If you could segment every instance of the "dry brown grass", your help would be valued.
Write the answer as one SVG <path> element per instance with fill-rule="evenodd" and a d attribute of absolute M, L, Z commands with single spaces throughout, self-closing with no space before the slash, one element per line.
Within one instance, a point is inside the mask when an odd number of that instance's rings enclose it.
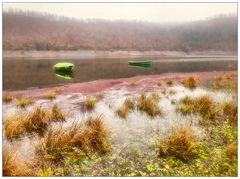
<path fill-rule="evenodd" d="M 194 132 L 191 128 L 189 128 L 183 127 L 185 128 L 181 128 L 173 132 L 168 136 L 165 138 L 159 141 L 158 146 L 159 151 L 159 155 L 162 157 L 173 156 L 185 161 L 189 160 L 193 158 L 197 157 L 197 150 L 200 144 L 199 141 Z"/>
<path fill-rule="evenodd" d="M 17 159 L 17 154 L 12 148 L 4 146 L 3 148 L 2 157 L 2 168 L 3 176 L 31 176 L 32 174 L 33 173 L 29 171 L 31 170 L 26 166 L 24 162 Z"/>
<path fill-rule="evenodd" d="M 192 99 L 187 96 L 183 98 L 180 102 L 180 105 L 176 108 L 179 110 L 184 114 L 194 113 L 198 113 L 206 120 L 210 119 L 214 119 L 214 118 L 217 114 L 217 113 L 213 99 L 209 96 L 205 95 L 206 96 L 201 96 L 194 99 Z"/>
<path fill-rule="evenodd" d="M 169 80 L 171 79 L 167 80 L 166 84 L 169 86 L 172 86 L 173 84 L 173 80 Z"/>
<path fill-rule="evenodd" d="M 66 116 L 64 112 L 59 108 L 57 104 L 54 104 L 51 109 L 51 117 L 52 121 L 65 121 L 66 120 Z"/>
<path fill-rule="evenodd" d="M 44 133 L 43 132 L 46 128 L 47 127 L 51 116 L 50 115 L 47 111 L 41 108 L 36 108 L 36 109 L 28 113 L 10 116 L 7 116 L 4 121 L 4 132 L 5 136 L 9 139 L 16 138 L 20 137 L 20 135 L 26 132 L 26 133 L 30 133 L 35 132 L 40 134 Z"/>
<path fill-rule="evenodd" d="M 223 111 L 223 114 L 225 117 L 226 118 L 232 122 L 236 122 L 237 120 L 237 113 L 238 109 L 237 102 L 233 101 L 228 101 L 230 102 L 225 102 L 221 104 L 221 107 Z"/>
<path fill-rule="evenodd" d="M 129 84 L 129 86 L 133 87 L 137 86 L 137 82 L 135 81 L 130 81 Z"/>
<path fill-rule="evenodd" d="M 132 110 L 134 109 L 135 105 L 135 103 L 133 99 L 131 99 L 127 98 L 124 102 L 122 106 L 119 107 L 116 111 L 116 112 L 120 117 L 125 118 L 126 118 L 127 114 Z"/>
<path fill-rule="evenodd" d="M 226 153 L 229 158 L 237 158 L 238 153 L 237 146 L 235 143 L 233 143 L 229 144 L 226 148 Z"/>
<path fill-rule="evenodd" d="M 156 82 L 157 86 L 162 87 L 163 86 L 163 82 L 160 80 L 159 80 Z"/>
<path fill-rule="evenodd" d="M 18 138 L 25 133 L 32 133 L 34 132 L 38 134 L 43 135 L 49 124 L 53 121 L 63 121 L 65 120 L 65 116 L 63 112 L 59 109 L 57 105 L 55 105 L 50 109 L 44 109 L 39 107 L 30 112 L 17 114 L 9 116 L 6 116 L 4 122 L 4 132 L 5 136 L 9 139 Z"/>
<path fill-rule="evenodd" d="M 192 76 L 190 76 L 188 77 L 184 79 L 183 78 L 182 84 L 186 87 L 192 89 L 196 88 L 198 84 L 198 80 L 194 77 Z"/>
<path fill-rule="evenodd" d="M 13 98 L 13 97 L 7 94 L 4 94 L 3 97 L 3 103 L 8 103 L 12 102 Z"/>
<path fill-rule="evenodd" d="M 153 117 L 157 115 L 161 114 L 161 111 L 158 105 L 158 101 L 160 100 L 156 99 L 155 99 L 151 96 L 146 96 L 146 94 L 142 93 L 137 102 L 137 106 L 139 110 L 146 112 L 148 114 Z"/>
<path fill-rule="evenodd" d="M 16 99 L 16 105 L 19 107 L 24 108 L 29 105 L 33 104 L 33 100 L 29 98 L 24 97 L 20 97 L 22 98 Z"/>
<path fill-rule="evenodd" d="M 39 156 L 46 159 L 50 159 L 54 161 L 59 162 L 63 159 L 65 155 L 67 155 L 72 152 L 73 152 L 74 148 L 79 148 L 82 152 L 95 151 L 101 153 L 105 153 L 110 150 L 110 146 L 108 142 L 110 132 L 105 126 L 102 121 L 101 115 L 100 117 L 91 117 L 86 120 L 85 123 L 73 124 L 69 127 L 65 128 L 59 127 L 53 127 L 48 130 L 40 144 L 36 147 L 36 151 Z"/>

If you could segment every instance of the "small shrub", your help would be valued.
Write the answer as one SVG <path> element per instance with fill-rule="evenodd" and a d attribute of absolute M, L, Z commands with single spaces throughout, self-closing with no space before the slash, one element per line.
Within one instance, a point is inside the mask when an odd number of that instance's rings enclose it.
<path fill-rule="evenodd" d="M 163 86 L 163 84 L 161 80 L 158 80 L 156 83 L 158 84 L 156 85 L 160 87 Z"/>
<path fill-rule="evenodd" d="M 237 159 L 238 150 L 237 149 L 237 145 L 233 143 L 229 144 L 226 148 L 226 153 L 229 158 L 235 158 L 236 157 Z"/>
<path fill-rule="evenodd" d="M 173 80 L 167 80 L 166 84 L 167 82 L 167 85 L 172 86 L 173 84 Z"/>
<path fill-rule="evenodd" d="M 56 98 L 56 93 L 54 92 L 50 92 L 46 93 L 45 97 L 50 100 L 52 100 Z"/>
<path fill-rule="evenodd" d="M 16 105 L 19 107 L 24 108 L 28 105 L 31 105 L 33 102 L 33 100 L 29 98 L 21 97 L 21 98 L 16 100 Z"/>
<path fill-rule="evenodd" d="M 196 78 L 192 76 L 185 78 L 182 82 L 183 85 L 188 88 L 193 89 L 197 87 L 197 84 L 198 82 Z"/>
<path fill-rule="evenodd" d="M 96 102 L 96 99 L 92 97 L 88 97 L 84 100 L 84 104 L 87 109 L 91 109 L 95 106 Z"/>
<path fill-rule="evenodd" d="M 3 103 L 8 103 L 12 102 L 13 98 L 12 96 L 6 94 L 4 95 L 3 96 Z"/>
<path fill-rule="evenodd" d="M 189 128 L 182 128 L 172 133 L 167 137 L 159 141 L 158 147 L 159 151 L 159 155 L 162 157 L 173 156 L 185 161 L 195 158 L 198 155 L 197 150 L 199 148 L 200 144 L 198 139 L 195 134 L 193 130 Z"/>
<path fill-rule="evenodd" d="M 139 109 L 140 110 L 145 112 L 151 116 L 155 116 L 161 114 L 161 111 L 159 107 L 158 106 L 158 101 L 157 99 L 153 99 L 150 95 L 150 97 L 148 97 L 144 94 L 141 94 L 141 95 L 138 100 L 137 106 Z"/>
<path fill-rule="evenodd" d="M 4 146 L 3 148 L 2 157 L 2 168 L 3 176 L 30 176 L 31 174 L 29 169 L 24 163 L 24 162 L 17 159 L 17 153 L 12 149 L 8 147 Z"/>

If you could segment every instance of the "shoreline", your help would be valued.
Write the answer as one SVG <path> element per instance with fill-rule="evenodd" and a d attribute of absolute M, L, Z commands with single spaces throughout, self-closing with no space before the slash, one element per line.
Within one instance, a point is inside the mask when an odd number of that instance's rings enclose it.
<path fill-rule="evenodd" d="M 53 59 L 57 58 L 61 59 L 65 58 L 69 58 L 86 59 L 86 58 L 91 59 L 110 58 L 108 59 L 115 58 L 146 58 L 167 57 L 221 57 L 233 57 L 237 56 L 237 52 L 235 51 L 193 51 L 188 53 L 181 51 L 135 51 L 113 50 L 108 50 L 104 51 L 96 50 L 81 50 L 67 51 L 63 50 L 55 51 L 42 51 L 28 50 L 30 51 L 19 50 L 13 51 L 9 50 L 4 50 L 3 53 L 3 58 L 40 58 Z"/>
<path fill-rule="evenodd" d="M 110 88 L 119 89 L 123 87 L 127 87 L 131 88 L 128 84 L 133 81 L 140 85 L 144 84 L 145 87 L 140 89 L 136 88 L 136 92 L 140 90 L 149 90 L 152 86 L 156 85 L 157 80 L 160 80 L 164 82 L 168 80 L 173 80 L 174 83 L 179 83 L 184 78 L 189 76 L 193 76 L 200 80 L 208 80 L 224 75 L 231 75 L 234 71 L 215 71 L 211 72 L 201 72 L 179 73 L 166 73 L 158 75 L 144 75 L 127 78 L 97 80 L 88 82 L 66 84 L 61 86 L 51 87 L 36 88 L 16 91 L 4 90 L 2 92 L 15 97 L 19 97 L 23 96 L 38 99 L 43 98 L 46 93 L 50 91 L 56 90 L 58 94 L 65 95 L 73 93 L 77 93 L 90 94 L 101 92 Z"/>

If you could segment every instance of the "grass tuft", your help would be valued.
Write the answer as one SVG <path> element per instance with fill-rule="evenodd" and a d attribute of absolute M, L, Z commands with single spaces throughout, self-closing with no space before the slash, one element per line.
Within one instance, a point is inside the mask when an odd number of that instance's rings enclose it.
<path fill-rule="evenodd" d="M 156 82 L 157 86 L 162 87 L 163 86 L 163 82 L 160 80 L 159 80 Z"/>
<path fill-rule="evenodd" d="M 29 98 L 23 97 L 20 98 L 16 100 L 16 105 L 19 107 L 24 108 L 29 105 L 33 104 L 33 100 Z"/>
<path fill-rule="evenodd" d="M 12 96 L 5 94 L 3 96 L 3 103 L 8 103 L 12 102 L 13 98 Z"/>
<path fill-rule="evenodd" d="M 238 153 L 237 146 L 235 143 L 233 143 L 229 144 L 226 148 L 226 153 L 229 158 L 237 158 Z"/>
<path fill-rule="evenodd" d="M 45 159 L 52 160 L 56 162 L 60 162 L 64 157 L 69 155 L 74 152 L 76 148 L 83 152 L 96 151 L 100 153 L 107 153 L 110 149 L 108 138 L 110 133 L 108 129 L 104 125 L 101 117 L 90 117 L 83 123 L 77 124 L 73 124 L 69 127 L 65 128 L 59 127 L 53 127 L 48 130 L 40 144 L 36 147 L 36 151 L 39 156 Z"/>
<path fill-rule="evenodd" d="M 45 96 L 47 99 L 52 100 L 56 98 L 56 93 L 51 91 L 50 91 L 46 93 Z"/>
<path fill-rule="evenodd" d="M 54 104 L 51 109 L 51 117 L 52 121 L 65 121 L 65 113 L 59 108 L 57 104 Z"/>
<path fill-rule="evenodd" d="M 137 82 L 135 81 L 130 81 L 129 84 L 129 86 L 133 87 L 137 86 Z"/>
<path fill-rule="evenodd" d="M 171 79 L 167 80 L 166 84 L 169 86 L 172 86 L 173 84 L 173 80 L 169 80 Z"/>
<path fill-rule="evenodd" d="M 161 114 L 161 111 L 158 105 L 159 99 L 154 98 L 151 96 L 145 96 L 147 95 L 143 93 L 143 95 L 142 93 L 140 97 L 139 97 L 137 105 L 138 109 L 145 112 L 151 116 L 153 116 L 153 117 L 157 115 Z"/>
<path fill-rule="evenodd" d="M 184 79 L 183 78 L 182 84 L 186 87 L 192 89 L 196 88 L 198 84 L 198 81 L 195 77 L 191 76 L 189 77 L 188 77 Z"/>
<path fill-rule="evenodd" d="M 181 128 L 171 133 L 170 135 L 163 139 L 159 141 L 158 145 L 159 153 L 160 156 L 163 157 L 173 156 L 185 161 L 187 161 L 196 157 L 197 157 L 197 150 L 200 145 L 200 143 L 194 132 L 191 128 Z"/>
<path fill-rule="evenodd" d="M 86 97 L 86 99 L 84 101 L 84 106 L 88 109 L 93 109 L 93 107 L 94 107 L 96 103 L 96 99 L 92 97 Z"/>
<path fill-rule="evenodd" d="M 116 111 L 117 114 L 122 118 L 126 118 L 127 115 L 130 111 L 134 109 L 135 105 L 134 101 L 131 99 L 127 98 L 124 102 L 122 106 L 119 107 Z"/>
<path fill-rule="evenodd" d="M 237 109 L 238 111 L 237 103 L 233 101 L 228 101 L 230 102 L 225 102 L 221 104 L 221 107 L 223 111 L 223 115 L 229 120 L 232 122 L 238 121 L 237 120 Z"/>
<path fill-rule="evenodd" d="M 4 146 L 3 148 L 2 159 L 3 165 L 2 163 L 2 168 L 3 176 L 30 176 L 31 174 L 29 168 L 21 161 L 17 159 L 17 153 L 12 149 L 8 147 Z"/>
<path fill-rule="evenodd" d="M 18 138 L 25 133 L 32 133 L 34 132 L 40 135 L 44 135 L 43 134 L 52 120 L 53 121 L 65 121 L 65 115 L 56 104 L 50 109 L 44 109 L 39 107 L 27 113 L 15 114 L 16 115 L 6 116 L 4 119 L 4 132 L 5 136 L 9 139 Z"/>

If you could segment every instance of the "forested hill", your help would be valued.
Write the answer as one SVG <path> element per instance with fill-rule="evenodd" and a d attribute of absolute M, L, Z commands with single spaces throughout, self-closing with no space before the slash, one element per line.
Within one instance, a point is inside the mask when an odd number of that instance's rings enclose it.
<path fill-rule="evenodd" d="M 126 21 L 81 20 L 60 17 L 48 14 L 43 14 L 32 12 L 9 11 L 3 13 L 3 50 L 76 50 L 80 49 L 99 50 L 137 50 L 141 51 L 152 50 L 160 51 L 164 50 L 185 51 L 183 52 L 216 50 L 221 51 L 237 51 L 237 17 L 233 15 L 220 16 L 200 21 L 177 24 L 159 24 L 146 22 Z"/>

